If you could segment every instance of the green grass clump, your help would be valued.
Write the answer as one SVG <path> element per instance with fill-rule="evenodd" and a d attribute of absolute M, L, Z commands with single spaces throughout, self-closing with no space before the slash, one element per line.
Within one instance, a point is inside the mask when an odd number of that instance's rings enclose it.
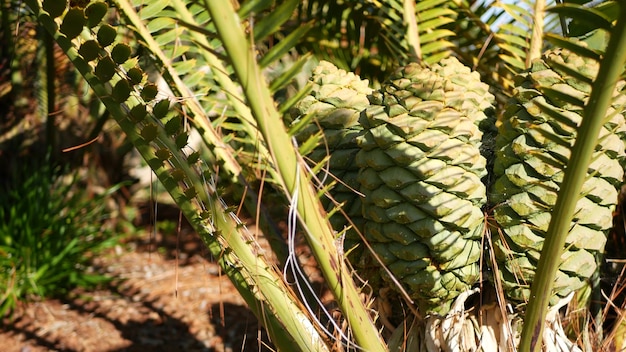
<path fill-rule="evenodd" d="M 111 280 L 108 277 L 88 270 L 90 259 L 99 252 L 118 243 L 118 238 L 102 226 L 107 216 L 104 204 L 106 199 L 118 188 L 114 187 L 99 195 L 89 195 L 85 188 L 80 186 L 76 174 L 65 175 L 47 164 L 42 165 L 25 167 L 17 171 L 0 185 L 0 317 L 12 311 L 19 302 L 29 299 L 62 295 L 77 287 L 89 288 Z"/>

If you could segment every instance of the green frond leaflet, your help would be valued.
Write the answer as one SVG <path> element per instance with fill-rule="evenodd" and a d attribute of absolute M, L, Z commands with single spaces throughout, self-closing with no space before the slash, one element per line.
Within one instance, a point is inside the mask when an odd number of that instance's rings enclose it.
<path fill-rule="evenodd" d="M 129 96 L 131 91 L 131 87 L 128 81 L 124 79 L 123 79 L 118 82 L 115 85 L 112 90 L 112 95 L 115 100 L 116 101 L 121 103 L 126 101 Z"/>
<path fill-rule="evenodd" d="M 104 47 L 111 45 L 115 40 L 117 34 L 115 28 L 108 24 L 102 24 L 99 29 L 97 35 L 97 41 Z"/>
<path fill-rule="evenodd" d="M 211 213 L 208 211 L 202 211 L 204 212 L 200 213 L 200 218 L 204 220 L 209 219 L 211 217 Z"/>
<path fill-rule="evenodd" d="M 55 18 L 59 17 L 64 13 L 67 8 L 68 4 L 67 0 L 44 0 L 42 6 L 44 11 L 46 11 L 51 17 Z"/>
<path fill-rule="evenodd" d="M 186 133 L 182 133 L 177 136 L 176 135 L 175 142 L 177 146 L 177 147 L 181 149 L 187 145 L 188 141 L 188 136 Z"/>
<path fill-rule="evenodd" d="M 114 62 L 121 64 L 125 62 L 129 59 L 131 52 L 131 48 L 127 44 L 121 43 L 117 43 L 113 48 L 111 52 L 111 56 Z"/>
<path fill-rule="evenodd" d="M 195 188 L 188 188 L 188 189 L 184 191 L 185 196 L 189 199 L 194 198 L 197 194 Z"/>
<path fill-rule="evenodd" d="M 102 48 L 101 47 L 95 40 L 88 40 L 81 45 L 78 51 L 81 56 L 88 62 L 97 59 L 100 53 Z"/>
<path fill-rule="evenodd" d="M 143 88 L 141 92 L 141 97 L 144 101 L 148 102 L 153 100 L 156 96 L 158 92 L 158 89 L 156 85 L 152 83 L 147 83 Z"/>
<path fill-rule="evenodd" d="M 169 110 L 170 105 L 170 101 L 166 99 L 164 99 L 159 101 L 154 105 L 153 109 L 153 113 L 156 118 L 160 119 L 164 118 L 167 114 Z"/>
<path fill-rule="evenodd" d="M 141 131 L 141 135 L 144 139 L 146 142 L 150 142 L 157 138 L 158 131 L 158 127 L 156 124 L 150 123 L 145 126 Z"/>
<path fill-rule="evenodd" d="M 94 2 L 89 5 L 85 10 L 85 15 L 87 18 L 87 24 L 88 28 L 92 28 L 98 25 L 102 20 L 107 13 L 108 9 L 108 5 L 103 2 Z"/>
<path fill-rule="evenodd" d="M 129 115 L 130 118 L 133 122 L 138 123 L 144 120 L 147 114 L 147 111 L 145 106 L 141 104 L 135 106 L 130 110 Z"/>
<path fill-rule="evenodd" d="M 157 158 L 163 161 L 164 161 L 168 160 L 171 156 L 171 152 L 166 148 L 161 148 L 157 150 L 156 149 L 155 155 Z"/>
<path fill-rule="evenodd" d="M 148 160 L 146 161 L 149 167 L 154 170 L 157 170 L 163 167 L 164 165 L 163 161 L 155 157 Z"/>
<path fill-rule="evenodd" d="M 189 165 L 194 164 L 198 161 L 200 157 L 200 153 L 196 151 L 196 152 L 191 153 L 187 158 L 187 161 Z"/>
<path fill-rule="evenodd" d="M 96 66 L 95 71 L 96 76 L 103 82 L 108 82 L 115 75 L 116 65 L 110 57 L 106 55 L 106 57 L 101 58 Z"/>
<path fill-rule="evenodd" d="M 138 67 L 132 67 L 134 68 L 130 68 L 127 72 L 127 76 L 132 85 L 136 85 L 142 82 L 143 78 L 143 71 Z"/>
<path fill-rule="evenodd" d="M 177 133 L 180 130 L 182 121 L 180 116 L 177 115 L 173 117 L 165 124 L 165 130 L 168 135 L 173 135 Z"/>
<path fill-rule="evenodd" d="M 82 31 L 86 21 L 83 10 L 79 8 L 71 8 L 64 17 L 60 27 L 60 32 L 66 35 L 70 39 L 77 37 Z"/>
<path fill-rule="evenodd" d="M 184 171 L 179 169 L 174 169 L 171 173 L 172 178 L 176 181 L 179 182 L 183 180 L 184 180 L 185 176 L 186 176 Z"/>

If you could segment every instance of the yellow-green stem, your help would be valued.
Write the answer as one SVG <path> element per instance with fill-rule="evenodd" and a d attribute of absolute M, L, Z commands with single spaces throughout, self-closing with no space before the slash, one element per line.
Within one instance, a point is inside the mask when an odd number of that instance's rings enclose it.
<path fill-rule="evenodd" d="M 159 179 L 177 203 L 194 228 L 200 235 L 249 306 L 262 321 L 275 338 L 275 342 L 280 350 L 289 350 L 296 348 L 305 351 L 328 351 L 325 343 L 311 323 L 311 318 L 284 282 L 281 274 L 259 254 L 253 238 L 225 207 L 216 193 L 207 190 L 204 178 L 188 164 L 186 158 L 171 137 L 160 126 L 156 139 L 152 142 L 156 147 L 168 149 L 172 155 L 167 163 L 155 163 L 155 147 L 146 141 L 140 134 L 137 126 L 128 117 L 128 107 L 113 98 L 111 94 L 111 85 L 102 83 L 94 74 L 92 67 L 80 56 L 74 43 L 66 37 L 58 32 L 58 24 L 41 9 L 41 2 L 37 0 L 27 0 L 27 4 L 37 16 L 38 20 L 54 38 L 103 103 L 132 143 L 151 166 Z M 194 188 L 198 194 L 198 198 L 189 198 L 183 191 L 179 182 L 172 177 L 172 169 L 182 170 L 187 178 L 189 187 Z M 135 97 L 130 97 L 126 104 L 144 104 Z M 200 215 L 204 211 L 201 204 L 211 213 L 207 220 Z"/>
<path fill-rule="evenodd" d="M 193 95 L 178 76 L 170 61 L 152 36 L 145 23 L 141 19 L 130 2 L 126 0 L 116 0 L 117 6 L 132 24 L 135 31 L 140 35 L 168 73 L 173 85 L 172 90 L 177 91 L 185 98 L 184 104 L 194 117 L 194 122 L 200 133 L 204 134 L 205 140 L 214 146 L 213 150 L 219 160 L 224 162 L 223 168 L 235 178 L 242 186 L 247 187 L 247 182 L 242 173 L 242 168 L 233 156 L 233 152 L 229 145 L 223 143 L 220 136 L 214 129 L 207 115 Z M 229 77 L 226 69 L 218 58 L 209 50 L 201 50 L 201 54 L 209 65 L 216 79 L 220 83 L 221 90 L 225 92 L 231 105 L 239 115 L 246 132 L 251 136 L 256 136 L 257 132 L 256 125 L 249 108 L 244 104 L 245 98 L 240 94 L 236 85 Z M 269 221 L 265 221 L 264 232 L 279 261 L 284 262 L 287 255 L 286 247 L 275 228 L 273 228 Z M 171 1 L 170 5 L 177 11 L 179 20 L 191 25 L 198 25 L 189 10 L 179 0 Z M 245 202 L 251 214 L 257 214 L 258 196 L 251 190 L 246 193 L 249 201 Z M 203 35 L 195 31 L 190 30 L 193 38 L 201 47 L 210 49 L 211 45 Z M 261 155 L 265 156 L 269 153 L 263 145 L 256 145 Z M 260 213 L 263 218 L 268 217 L 262 208 Z M 273 169 L 268 170 L 273 177 Z"/>
<path fill-rule="evenodd" d="M 248 103 L 271 153 L 287 195 L 291 199 L 297 194 L 297 208 L 300 221 L 304 228 L 306 238 L 325 278 L 327 283 L 348 323 L 358 345 L 367 352 L 386 351 L 386 348 L 361 299 L 358 291 L 349 273 L 341 263 L 343 259 L 336 246 L 334 234 L 321 206 L 304 167 L 302 161 L 287 134 L 263 76 L 256 62 L 254 54 L 241 26 L 239 19 L 230 2 L 211 0 L 205 0 L 205 5 L 208 10 L 241 84 L 248 99 Z"/>
<path fill-rule="evenodd" d="M 207 140 L 215 144 L 213 150 L 219 160 L 223 162 L 223 168 L 229 173 L 235 177 L 241 174 L 241 167 L 233 155 L 232 148 L 227 144 L 222 142 L 221 137 L 211 124 L 208 115 L 201 106 L 194 95 L 182 81 L 171 64 L 170 60 L 163 52 L 160 46 L 153 37 L 135 10 L 132 4 L 127 0 L 116 0 L 116 5 L 124 14 L 135 27 L 134 28 L 163 66 L 168 75 L 173 81 L 172 89 L 177 90 L 181 97 L 185 97 L 185 106 L 194 118 L 194 122 L 200 129 L 204 133 L 208 134 Z"/>

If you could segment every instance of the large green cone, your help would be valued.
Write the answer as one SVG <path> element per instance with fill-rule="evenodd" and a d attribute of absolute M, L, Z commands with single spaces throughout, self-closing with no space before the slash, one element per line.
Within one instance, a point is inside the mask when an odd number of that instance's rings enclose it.
<path fill-rule="evenodd" d="M 372 104 L 361 117 L 361 123 L 366 132 L 357 139 L 361 150 L 357 155 L 357 163 L 361 170 L 359 176 L 363 198 L 363 215 L 366 220 L 364 232 L 374 251 L 417 303 L 421 312 L 446 314 L 454 298 L 477 282 L 479 275 L 479 263 L 484 222 L 482 207 L 486 202 L 486 190 L 481 178 L 487 174 L 485 158 L 480 153 L 482 133 L 478 125 L 487 118 L 484 111 L 491 108 L 493 97 L 488 91 L 488 86 L 481 82 L 478 73 L 472 72 L 454 58 L 449 58 L 430 68 L 412 64 L 397 72 L 383 89 L 372 96 Z M 388 286 L 395 286 L 384 273 Z"/>
<path fill-rule="evenodd" d="M 354 159 L 359 149 L 356 143 L 356 137 L 363 132 L 358 122 L 360 112 L 370 105 L 368 95 L 372 92 L 367 80 L 361 80 L 358 76 L 339 69 L 329 62 L 322 61 L 314 71 L 311 80 L 313 87 L 311 93 L 299 102 L 292 113 L 297 116 L 296 123 L 302 118 L 311 118 L 311 123 L 296 135 L 297 141 L 302 145 L 312 138 L 315 146 L 307 156 L 315 165 L 324 167 L 317 174 L 327 184 L 335 183 L 330 192 L 335 201 L 343 205 L 343 210 L 356 226 L 362 226 L 360 197 L 357 192 L 359 185 L 357 180 L 358 170 Z M 351 226 L 343 214 L 336 212 L 330 219 L 334 229 L 339 232 Z M 351 248 L 360 240 L 354 231 L 348 231 L 346 238 L 346 248 Z M 323 195 L 322 201 L 327 211 L 332 212 L 336 210 L 333 202 Z"/>
<path fill-rule="evenodd" d="M 578 57 L 565 50 L 546 53 L 542 59 L 534 62 L 531 69 L 517 78 L 517 90 L 500 123 L 494 172 L 496 179 L 490 193 L 491 200 L 495 205 L 494 216 L 502 231 L 500 235 L 494 232 L 493 236 L 498 267 L 494 272 L 500 273 L 505 294 L 512 301 L 518 303 L 527 302 L 533 278 L 559 188 L 581 118 L 582 108 L 573 101 L 567 102 L 558 93 L 566 94 L 585 102 L 588 98 L 591 87 L 563 71 L 561 67 L 568 66 L 591 79 L 596 76 L 598 65 L 595 61 Z M 607 232 L 612 226 L 612 213 L 617 201 L 617 190 L 623 179 L 623 172 L 620 163 L 624 158 L 624 144 L 619 136 L 624 134 L 624 117 L 622 113 L 625 97 L 620 94 L 615 100 L 601 134 L 577 208 L 559 270 L 555 279 L 555 293 L 550 304 L 555 304 L 559 299 L 586 286 L 597 268 L 597 255 L 603 252 Z"/>

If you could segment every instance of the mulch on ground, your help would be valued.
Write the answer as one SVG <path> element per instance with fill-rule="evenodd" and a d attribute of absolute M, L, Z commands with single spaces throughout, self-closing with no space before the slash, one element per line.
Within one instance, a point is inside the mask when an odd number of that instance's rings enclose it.
<path fill-rule="evenodd" d="M 195 233 L 187 232 L 180 235 L 154 236 L 147 234 L 128 242 L 95 261 L 94 266 L 116 278 L 110 285 L 93 292 L 75 290 L 70 297 L 28 303 L 18 308 L 12 320 L 4 319 L 0 333 L 0 350 L 10 352 L 76 351 L 272 351 L 263 330 L 242 299 L 226 277 L 220 273 L 219 266 L 213 262 Z"/>

